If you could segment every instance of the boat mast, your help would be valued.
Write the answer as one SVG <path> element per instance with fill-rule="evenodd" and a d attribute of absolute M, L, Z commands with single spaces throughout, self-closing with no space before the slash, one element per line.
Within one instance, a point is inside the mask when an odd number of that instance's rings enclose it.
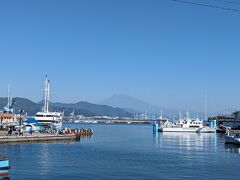
<path fill-rule="evenodd" d="M 163 110 L 161 110 L 160 115 L 160 120 L 164 119 L 163 118 Z"/>
<path fill-rule="evenodd" d="M 205 91 L 205 97 L 204 104 L 205 108 L 204 106 L 205 115 L 205 119 L 207 122 L 207 96 Z"/>
<path fill-rule="evenodd" d="M 48 80 L 47 85 L 47 104 L 46 109 L 47 107 L 47 112 L 49 112 L 49 107 L 50 93 L 50 80 Z"/>
<path fill-rule="evenodd" d="M 10 100 L 11 102 L 10 97 L 10 83 L 9 81 L 8 88 L 8 102 L 7 106 L 10 107 L 10 102 L 11 104 Z"/>
<path fill-rule="evenodd" d="M 8 88 L 7 103 L 5 107 L 4 105 L 4 112 L 8 113 L 12 113 L 13 112 L 12 107 L 12 102 L 10 96 L 10 83 L 9 81 Z"/>
<path fill-rule="evenodd" d="M 45 78 L 45 82 L 44 97 L 44 101 L 43 112 L 48 112 L 49 106 L 49 83 L 50 81 L 48 79 L 47 74 Z"/>
<path fill-rule="evenodd" d="M 182 119 L 182 114 L 179 110 L 179 121 L 183 120 Z"/>

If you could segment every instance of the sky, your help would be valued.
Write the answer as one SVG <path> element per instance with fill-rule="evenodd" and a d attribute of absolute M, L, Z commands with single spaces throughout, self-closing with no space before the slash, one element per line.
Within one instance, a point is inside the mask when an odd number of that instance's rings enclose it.
<path fill-rule="evenodd" d="M 209 111 L 216 112 L 220 110 L 233 108 L 238 110 L 240 106 L 240 79 L 240 35 L 240 12 L 224 10 L 182 3 L 170 0 L 37 0 L 0 0 L 0 7 L 0 92 L 0 96 L 7 96 L 8 83 L 11 82 L 11 95 L 30 99 L 36 102 L 41 100 L 45 73 L 51 81 L 51 100 L 57 102 L 76 102 L 81 101 L 98 102 L 116 93 L 121 93 L 132 96 L 161 107 L 187 109 L 199 111 L 204 111 L 204 96 L 206 91 Z M 213 0 L 192 1 L 240 9 L 240 4 Z"/>

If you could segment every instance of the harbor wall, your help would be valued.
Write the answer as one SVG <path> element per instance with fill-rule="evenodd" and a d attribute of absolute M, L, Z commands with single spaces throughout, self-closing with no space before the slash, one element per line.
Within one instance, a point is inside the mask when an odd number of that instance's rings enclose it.
<path fill-rule="evenodd" d="M 76 140 L 79 138 L 76 135 L 72 134 L 68 135 L 49 135 L 33 136 L 9 136 L 11 137 L 5 136 L 1 136 L 0 139 L 0 143 L 6 143 L 23 142 L 29 142 L 46 141 L 57 141 L 72 140 Z"/>

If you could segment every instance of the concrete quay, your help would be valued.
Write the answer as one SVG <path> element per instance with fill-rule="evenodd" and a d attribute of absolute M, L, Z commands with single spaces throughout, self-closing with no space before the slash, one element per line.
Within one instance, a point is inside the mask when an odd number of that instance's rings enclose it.
<path fill-rule="evenodd" d="M 53 141 L 75 141 L 79 140 L 79 136 L 78 136 L 74 134 L 52 134 L 38 133 L 34 133 L 31 135 L 27 133 L 26 133 L 27 135 L 20 136 L 16 135 L 12 135 L 10 136 L 5 134 L 7 133 L 0 132 L 0 143 L 13 143 L 30 142 L 36 142 Z"/>

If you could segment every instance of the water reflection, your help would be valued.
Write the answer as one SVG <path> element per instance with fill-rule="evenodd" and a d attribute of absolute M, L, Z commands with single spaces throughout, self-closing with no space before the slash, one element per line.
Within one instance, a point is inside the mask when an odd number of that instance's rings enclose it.
<path fill-rule="evenodd" d="M 64 152 L 68 152 L 71 151 L 74 145 L 78 144 L 78 141 L 80 141 L 84 139 L 91 139 L 91 136 L 84 136 L 79 139 L 74 141 L 67 141 L 69 140 L 63 141 L 48 141 L 44 142 L 24 143 L 16 143 L 4 144 L 0 144 L 0 155 L 5 155 L 3 156 L 9 157 L 11 168 L 8 175 L 6 176 L 0 176 L 0 180 L 10 179 L 10 178 L 13 174 L 17 174 L 24 171 L 27 163 L 29 167 L 38 167 L 38 169 L 33 168 L 33 170 L 31 170 L 31 174 L 33 174 L 41 176 L 48 176 L 51 171 L 51 167 L 54 166 L 58 166 L 59 162 L 59 155 Z M 61 157 L 61 159 L 64 159 L 68 157 L 66 157 Z"/>
<path fill-rule="evenodd" d="M 240 154 L 240 146 L 231 144 L 225 144 L 224 148 L 225 146 L 225 151 L 228 153 L 233 153 Z"/>
<path fill-rule="evenodd" d="M 204 133 L 200 134 L 192 133 L 170 132 L 162 132 L 164 133 L 159 133 L 158 138 L 159 136 L 158 141 L 158 142 L 154 143 L 157 145 L 155 146 L 161 147 L 176 148 L 188 150 L 203 150 L 207 148 L 211 148 L 211 150 L 216 150 L 217 144 L 217 135 L 213 133 Z M 156 138 L 157 138 L 157 137 L 153 137 Z"/>
<path fill-rule="evenodd" d="M 10 177 L 8 176 L 0 176 L 0 180 L 10 180 Z"/>
<path fill-rule="evenodd" d="M 159 146 L 159 135 L 158 137 L 159 133 L 154 133 L 153 136 L 153 142 L 156 146 L 157 149 Z"/>

